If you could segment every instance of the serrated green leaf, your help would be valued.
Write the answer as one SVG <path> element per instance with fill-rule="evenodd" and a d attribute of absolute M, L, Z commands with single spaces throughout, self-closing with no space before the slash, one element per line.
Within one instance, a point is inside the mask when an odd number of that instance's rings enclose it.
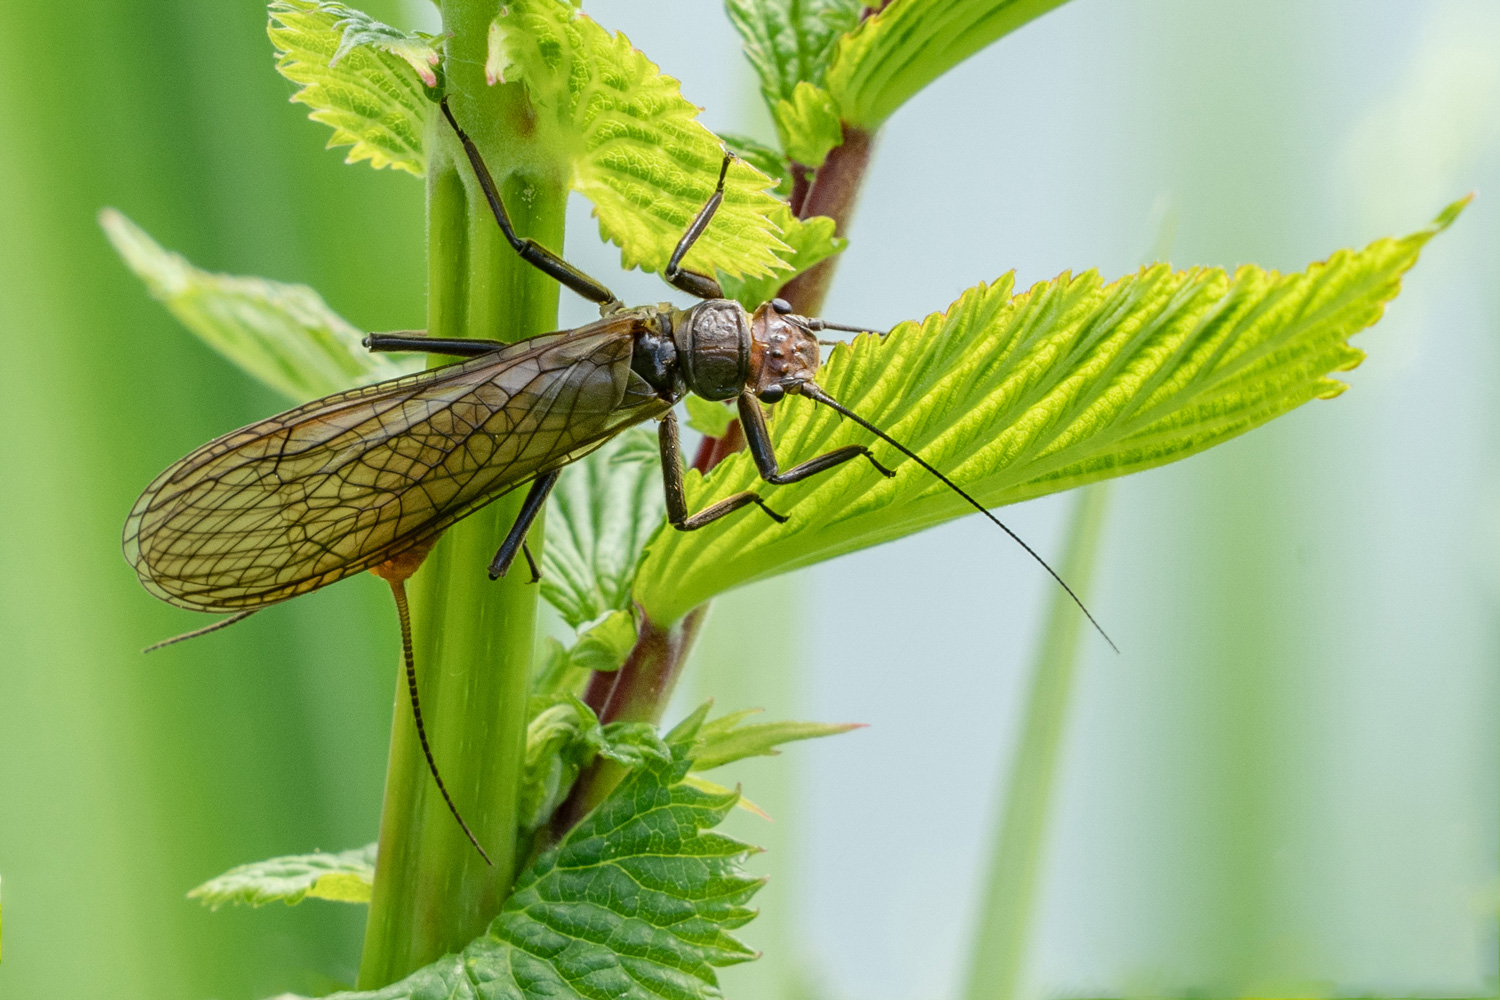
<path fill-rule="evenodd" d="M 760 78 L 762 93 L 769 107 L 774 109 L 780 100 L 790 98 L 798 82 L 822 84 L 835 43 L 858 23 L 865 0 L 727 0 L 726 9 L 732 22 L 742 36 L 745 52 Z"/>
<path fill-rule="evenodd" d="M 542 594 L 575 630 L 611 611 L 624 610 L 630 606 L 630 590 L 645 542 L 665 516 L 655 434 L 636 427 L 613 439 L 585 458 L 565 468 L 551 496 L 542 564 Z"/>
<path fill-rule="evenodd" d="M 735 133 L 720 132 L 719 137 L 730 150 L 775 181 L 774 193 L 783 199 L 792 192 L 793 180 L 787 159 L 781 152 L 750 137 Z"/>
<path fill-rule="evenodd" d="M 345 902 L 368 903 L 373 885 L 377 845 L 372 844 L 334 854 L 320 852 L 275 858 L 239 866 L 191 890 L 188 895 L 215 910 L 227 903 L 259 906 L 279 901 L 293 906 L 307 897 Z"/>
<path fill-rule="evenodd" d="M 1012 31 L 1060 5 L 1065 0 L 892 0 L 882 11 L 866 19 L 836 43 L 824 83 L 840 109 L 843 120 L 873 132 L 908 99 L 952 67 Z"/>
<path fill-rule="evenodd" d="M 1283 275 L 1244 265 L 1232 275 L 1209 267 L 1177 272 L 1158 264 L 1108 284 L 1092 271 L 1040 283 L 1014 296 L 1010 276 L 968 291 L 944 313 L 900 325 L 887 336 L 863 335 L 835 350 L 817 379 L 830 395 L 917 452 L 991 508 L 1184 459 L 1314 399 L 1332 397 L 1346 387 L 1328 375 L 1354 367 L 1364 355 L 1346 340 L 1378 319 L 1424 244 L 1462 210 L 1457 202 L 1431 226 L 1403 239 L 1382 239 L 1359 251 L 1341 251 L 1302 272 Z M 698 533 L 662 531 L 649 544 L 634 596 L 653 621 L 667 624 L 722 590 L 921 530 L 969 511 L 965 503 L 921 468 L 836 413 L 805 400 L 790 399 L 778 408 L 770 430 L 783 467 L 848 443 L 867 443 L 898 475 L 887 480 L 861 460 L 790 486 L 767 489 L 747 453 L 722 462 L 706 483 L 695 471 L 687 475 L 688 507 L 694 511 L 743 489 L 757 489 L 789 522 L 779 525 L 753 511 Z"/>
<path fill-rule="evenodd" d="M 725 150 L 717 138 L 695 119 L 699 109 L 682 97 L 678 81 L 664 74 L 622 34 L 609 32 L 564 0 L 510 0 L 497 19 L 495 70 L 507 81 L 524 81 L 537 111 L 537 143 L 571 164 L 570 185 L 593 202 L 602 237 L 622 247 L 622 267 L 661 271 L 684 232 L 714 190 Z M 782 255 L 787 252 L 772 221 L 779 203 L 767 190 L 773 181 L 739 159 L 729 169 L 723 201 L 712 222 L 685 259 L 684 266 L 710 274 L 717 270 L 735 277 L 755 276 L 786 269 Z"/>
<path fill-rule="evenodd" d="M 389 166 L 422 177 L 426 169 L 424 138 L 427 118 L 433 108 L 423 85 L 435 85 L 437 56 L 434 36 L 400 32 L 343 5 L 305 0 L 277 0 L 270 4 L 269 36 L 276 50 L 276 70 L 301 87 L 290 100 L 310 106 L 310 118 L 334 129 L 327 147 L 351 146 L 346 163 L 368 159 L 375 169 Z"/>
<path fill-rule="evenodd" d="M 678 742 L 669 761 L 653 761 L 628 775 L 603 803 L 518 878 L 515 889 L 485 934 L 464 948 L 379 991 L 334 994 L 341 1000 L 543 1000 L 661 1000 L 706 1000 L 720 996 L 715 968 L 750 960 L 756 955 L 730 933 L 755 916 L 748 902 L 764 881 L 744 875 L 741 863 L 752 847 L 713 831 L 736 802 L 736 793 L 712 794 L 683 782 L 692 764 L 685 745 Z"/>
<path fill-rule="evenodd" d="M 427 88 L 438 87 L 437 68 L 442 58 L 437 48 L 438 36 L 418 32 L 406 33 L 376 20 L 364 13 L 335 3 L 322 3 L 321 9 L 341 15 L 334 27 L 341 32 L 340 45 L 328 63 L 335 68 L 354 48 L 365 47 L 395 55 L 408 64 Z"/>
<path fill-rule="evenodd" d="M 420 357 L 398 362 L 385 355 L 372 353 L 361 346 L 362 333 L 332 311 L 311 287 L 219 274 L 198 269 L 181 256 L 164 249 L 139 227 L 113 208 L 101 211 L 99 223 L 123 260 L 180 322 L 215 350 L 264 383 L 298 402 L 420 370 Z"/>
<path fill-rule="evenodd" d="M 790 98 L 779 100 L 771 110 L 783 148 L 790 160 L 812 168 L 820 167 L 831 149 L 841 144 L 843 137 L 838 108 L 832 97 L 826 90 L 805 81 L 797 84 Z"/>
<path fill-rule="evenodd" d="M 751 756 L 774 756 L 779 754 L 778 747 L 786 743 L 835 735 L 861 728 L 860 724 L 831 724 L 800 722 L 779 722 L 742 725 L 744 719 L 760 711 L 750 710 L 730 714 L 707 722 L 699 730 L 693 752 L 695 771 L 702 772 Z"/>
<path fill-rule="evenodd" d="M 692 429 L 708 437 L 722 437 L 735 419 L 735 414 L 728 406 L 721 402 L 710 401 L 690 394 L 683 400 L 688 416 L 687 424 Z"/>
<path fill-rule="evenodd" d="M 778 220 L 782 227 L 782 238 L 792 250 L 789 257 L 790 271 L 774 275 L 739 280 L 720 273 L 719 279 L 725 295 L 736 300 L 752 311 L 760 305 L 770 300 L 787 281 L 823 260 L 843 250 L 847 245 L 847 240 L 835 235 L 836 222 L 831 218 L 819 215 L 800 221 L 783 205 L 778 213 Z"/>

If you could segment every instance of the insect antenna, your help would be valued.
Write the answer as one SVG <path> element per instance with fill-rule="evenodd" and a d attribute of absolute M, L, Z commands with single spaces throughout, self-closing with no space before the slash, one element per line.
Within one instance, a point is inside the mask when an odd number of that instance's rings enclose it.
<path fill-rule="evenodd" d="M 149 653 L 191 639 L 206 635 L 242 621 L 262 608 L 252 608 L 239 612 L 200 628 L 151 644 L 143 649 L 141 653 Z"/>
<path fill-rule="evenodd" d="M 835 400 L 813 382 L 802 382 L 799 390 L 802 395 L 834 410 L 888 443 L 933 475 L 1004 531 L 1052 576 L 1116 653 L 1120 650 L 1074 591 L 1046 561 L 1011 529 L 997 518 L 993 513 L 941 472 L 903 444 Z"/>
<path fill-rule="evenodd" d="M 459 812 L 440 775 L 427 738 L 420 708 L 409 610 L 403 579 L 388 578 L 397 608 L 400 626 L 406 678 L 412 706 L 414 720 L 420 743 L 432 776 L 450 811 L 464 833 L 487 864 L 493 867 L 493 862 Z"/>

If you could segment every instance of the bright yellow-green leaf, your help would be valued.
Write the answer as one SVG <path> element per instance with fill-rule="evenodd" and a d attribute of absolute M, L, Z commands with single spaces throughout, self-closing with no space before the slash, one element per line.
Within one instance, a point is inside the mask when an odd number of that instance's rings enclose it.
<path fill-rule="evenodd" d="M 258 906 L 279 901 L 292 906 L 306 898 L 318 898 L 340 902 L 369 903 L 372 888 L 377 844 L 372 844 L 334 854 L 318 853 L 281 857 L 239 866 L 191 890 L 187 895 L 214 909 L 228 903 Z"/>
<path fill-rule="evenodd" d="M 1332 398 L 1346 387 L 1329 374 L 1353 368 L 1364 356 L 1347 339 L 1378 319 L 1426 242 L 1455 218 L 1466 202 L 1458 202 L 1428 227 L 1403 239 L 1382 239 L 1359 251 L 1342 251 L 1302 272 L 1284 275 L 1245 265 L 1231 275 L 1209 267 L 1177 272 L 1158 264 L 1107 284 L 1094 272 L 1061 276 L 1015 296 L 1010 277 L 969 290 L 944 313 L 901 324 L 884 338 L 868 333 L 836 349 L 818 377 L 828 394 L 913 449 L 991 508 L 1184 459 L 1316 398 Z M 920 467 L 831 410 L 793 396 L 777 407 L 771 434 L 783 467 L 848 443 L 867 443 L 898 476 L 886 480 L 862 460 L 784 488 L 760 482 L 749 455 L 741 452 L 720 465 L 707 481 L 692 471 L 686 477 L 689 508 L 696 510 L 744 489 L 754 489 L 790 521 L 779 525 L 753 508 L 696 533 L 659 530 L 637 576 L 634 596 L 654 621 L 670 624 L 695 605 L 731 587 L 902 536 L 964 514 L 972 509 Z"/>
<path fill-rule="evenodd" d="M 290 98 L 312 108 L 309 117 L 334 129 L 327 147 L 351 146 L 346 163 L 368 159 L 375 169 L 390 166 L 420 177 L 425 173 L 424 130 L 433 106 L 424 91 L 424 82 L 436 83 L 437 52 L 433 36 L 397 31 L 341 4 L 303 0 L 276 0 L 271 4 L 268 32 L 276 50 L 277 70 L 301 88 Z"/>
<path fill-rule="evenodd" d="M 773 107 L 773 115 L 784 150 L 790 160 L 812 168 L 820 166 L 832 148 L 841 144 L 843 140 L 838 108 L 830 94 L 825 90 L 805 81 L 797 84 L 790 98 L 781 100 Z"/>
<path fill-rule="evenodd" d="M 593 201 L 602 236 L 622 247 L 622 266 L 661 271 L 687 227 L 712 194 L 725 151 L 719 140 L 695 119 L 699 109 L 681 96 L 678 80 L 664 74 L 622 34 L 610 32 L 563 0 L 508 0 L 498 18 L 493 71 L 507 81 L 523 80 L 537 110 L 538 143 L 571 164 L 570 185 Z M 724 200 L 708 229 L 685 258 L 684 266 L 710 274 L 717 270 L 732 277 L 757 276 L 787 269 L 782 257 L 789 253 L 773 221 L 781 203 L 768 192 L 774 181 L 740 159 L 729 168 Z"/>
<path fill-rule="evenodd" d="M 100 224 L 123 259 L 182 324 L 224 356 L 266 384 L 298 402 L 420 370 L 421 357 L 410 357 L 400 363 L 361 346 L 362 333 L 332 311 L 310 287 L 273 282 L 260 278 L 223 275 L 200 270 L 179 255 L 166 250 L 121 213 L 108 208 L 100 213 Z"/>
<path fill-rule="evenodd" d="M 834 235 L 836 223 L 832 218 L 818 215 L 805 220 L 798 220 L 784 204 L 780 204 L 775 218 L 782 228 L 782 239 L 792 249 L 788 259 L 791 266 L 789 271 L 758 277 L 736 279 L 721 273 L 719 279 L 725 295 L 738 301 L 748 309 L 752 310 L 771 299 L 783 285 L 793 277 L 845 248 L 848 240 Z"/>
<path fill-rule="evenodd" d="M 720 132 L 719 137 L 731 151 L 774 180 L 776 184 L 774 191 L 778 197 L 784 198 L 791 193 L 793 186 L 791 171 L 786 157 L 779 151 L 748 136 L 736 133 Z"/>
<path fill-rule="evenodd" d="M 868 18 L 837 43 L 824 83 L 833 96 L 845 121 L 873 131 L 906 101 L 938 76 L 1009 32 L 1060 5 L 1065 0 L 893 0 L 879 13 Z"/>

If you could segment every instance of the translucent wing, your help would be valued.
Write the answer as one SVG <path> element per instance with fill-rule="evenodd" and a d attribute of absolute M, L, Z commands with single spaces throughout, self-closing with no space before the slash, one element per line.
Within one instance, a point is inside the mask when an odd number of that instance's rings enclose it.
<path fill-rule="evenodd" d="M 148 591 L 177 606 L 202 611 L 235 611 L 285 600 L 371 567 L 432 538 L 454 522 L 547 469 L 568 463 L 624 427 L 666 410 L 630 368 L 634 319 L 619 316 L 567 333 L 534 338 L 470 361 L 330 396 L 226 435 L 190 454 L 160 475 L 136 502 L 124 529 L 124 551 Z"/>

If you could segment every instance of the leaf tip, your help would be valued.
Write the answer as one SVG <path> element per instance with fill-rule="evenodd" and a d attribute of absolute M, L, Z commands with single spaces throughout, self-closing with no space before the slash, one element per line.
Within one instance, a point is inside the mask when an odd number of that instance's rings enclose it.
<path fill-rule="evenodd" d="M 1477 192 L 1472 191 L 1446 206 L 1423 231 L 1424 237 L 1430 237 L 1447 229 L 1463 212 L 1477 196 Z"/>

